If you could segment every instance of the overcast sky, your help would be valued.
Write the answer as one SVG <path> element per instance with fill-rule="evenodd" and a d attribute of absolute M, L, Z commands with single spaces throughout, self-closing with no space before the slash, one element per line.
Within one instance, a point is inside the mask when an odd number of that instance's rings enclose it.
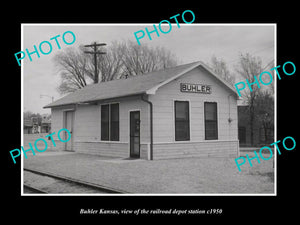
<path fill-rule="evenodd" d="M 112 41 L 119 40 L 130 40 L 135 41 L 134 32 L 148 27 L 149 31 L 153 30 L 152 24 L 117 25 L 109 24 L 60 24 L 23 24 L 23 36 L 22 51 L 28 48 L 29 52 L 34 50 L 33 45 L 39 46 L 42 41 L 48 41 L 52 43 L 52 52 L 48 55 L 44 55 L 40 53 L 40 58 L 33 54 L 31 63 L 27 57 L 22 61 L 23 79 L 23 109 L 42 114 L 46 113 L 50 113 L 50 109 L 41 108 L 51 102 L 51 98 L 47 97 L 39 97 L 42 95 L 54 96 L 54 101 L 61 97 L 56 90 L 60 82 L 60 78 L 52 59 L 56 53 L 63 50 L 68 47 L 61 39 L 62 34 L 67 31 L 71 31 L 76 35 L 76 40 L 74 44 L 68 46 L 76 47 L 82 44 L 89 44 L 93 42 L 104 43 L 110 45 Z M 250 24 L 240 24 L 236 25 L 230 24 L 225 25 L 207 24 L 181 24 L 179 29 L 175 22 L 172 26 L 172 30 L 167 34 L 160 33 L 160 37 L 157 37 L 155 33 L 152 34 L 152 40 L 148 39 L 147 35 L 142 39 L 140 39 L 141 44 L 146 44 L 153 47 L 162 46 L 174 53 L 182 64 L 198 61 L 209 62 L 212 56 L 224 59 L 231 70 L 237 62 L 239 53 L 250 53 L 261 58 L 264 66 L 274 59 L 275 31 L 274 25 Z M 58 40 L 62 49 L 58 49 L 54 40 L 50 41 L 50 38 L 59 35 Z M 236 82 L 244 79 L 240 78 L 236 78 Z M 167 26 L 163 29 L 167 30 Z"/>

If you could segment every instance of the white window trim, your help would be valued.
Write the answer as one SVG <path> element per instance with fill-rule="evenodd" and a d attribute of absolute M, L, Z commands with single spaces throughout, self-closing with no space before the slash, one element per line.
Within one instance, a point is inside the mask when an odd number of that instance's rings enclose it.
<path fill-rule="evenodd" d="M 191 116 L 191 100 L 189 99 L 182 98 L 184 99 L 172 99 L 172 107 L 173 113 L 172 112 L 173 119 L 172 117 L 173 122 L 172 124 L 173 134 L 173 143 L 189 143 L 194 140 L 192 140 L 192 136 L 191 121 L 192 117 Z M 179 141 L 176 140 L 176 136 L 175 123 L 176 122 L 175 119 L 175 101 L 185 101 L 189 102 L 189 140 Z"/>
<path fill-rule="evenodd" d="M 99 130 L 99 134 L 100 140 L 96 142 L 109 143 L 120 143 L 121 138 L 120 131 L 120 102 L 106 102 L 108 103 L 103 103 L 99 104 L 99 112 L 100 116 L 98 117 L 100 121 L 99 124 L 100 129 Z M 113 104 L 119 104 L 119 141 L 111 141 L 110 138 L 110 132 L 111 128 L 110 121 L 110 107 L 111 109 L 110 105 Z M 108 137 L 109 135 L 109 140 L 101 140 L 101 113 L 102 105 L 109 105 L 109 132 Z"/>
<path fill-rule="evenodd" d="M 203 100 L 203 122 L 204 128 L 203 126 L 204 133 L 203 140 L 206 141 L 215 141 L 219 140 L 220 135 L 219 130 L 219 115 L 220 117 L 219 112 L 219 102 L 216 100 Z M 216 103 L 217 105 L 217 132 L 218 136 L 217 139 L 211 140 L 206 140 L 205 137 L 205 107 L 204 109 L 205 102 L 212 103 Z"/>

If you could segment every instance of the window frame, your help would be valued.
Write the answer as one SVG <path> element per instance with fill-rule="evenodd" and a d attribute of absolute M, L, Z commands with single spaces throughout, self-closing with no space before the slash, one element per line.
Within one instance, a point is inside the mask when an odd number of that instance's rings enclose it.
<path fill-rule="evenodd" d="M 191 117 L 190 112 L 191 114 L 190 105 L 190 101 L 188 100 L 175 100 L 173 101 L 174 119 L 174 138 L 175 142 L 180 141 L 178 142 L 191 141 L 191 126 L 190 121 L 191 123 Z M 178 135 L 176 133 L 177 127 L 176 110 L 176 103 L 179 102 L 183 102 L 187 103 L 187 107 L 188 113 L 187 112 L 188 117 L 186 122 L 188 126 L 187 131 L 187 137 L 183 139 L 183 138 L 178 139 Z M 181 120 L 180 122 L 182 122 Z"/>
<path fill-rule="evenodd" d="M 109 104 L 103 104 L 102 106 L 101 104 L 101 108 L 100 112 L 101 110 L 100 123 L 100 129 L 101 133 L 100 138 L 101 141 L 109 141 L 110 139 L 109 135 L 110 133 L 110 126 L 109 128 L 110 121 L 109 123 L 110 119 L 110 108 Z M 103 120 L 103 116 L 104 106 L 107 107 L 108 112 L 107 113 L 107 118 L 108 116 L 107 122 L 105 120 L 105 124 L 106 122 L 107 124 L 107 129 L 104 130 L 104 126 L 103 125 L 104 121 Z M 105 135 L 105 140 L 104 137 L 104 133 L 107 132 Z"/>
<path fill-rule="evenodd" d="M 115 102 L 117 103 L 109 103 L 101 104 L 100 110 L 101 114 L 100 119 L 100 140 L 106 142 L 119 142 L 120 140 L 120 106 L 119 102 Z M 103 125 L 102 118 L 102 112 L 103 106 L 108 106 L 108 124 L 107 133 L 108 135 L 107 139 L 103 139 L 103 128 L 102 123 Z M 112 105 L 118 105 L 118 118 L 116 121 L 112 121 Z M 112 122 L 117 122 L 118 126 L 117 125 L 118 134 L 116 139 L 112 140 L 112 126 Z"/>
<path fill-rule="evenodd" d="M 203 108 L 204 110 L 204 132 L 205 140 L 218 140 L 219 136 L 218 127 L 219 127 L 218 124 L 218 103 L 216 102 L 211 102 L 205 101 L 204 104 Z M 211 104 L 215 105 L 215 111 L 216 109 L 215 113 L 216 117 L 214 120 L 207 120 L 206 117 L 206 105 L 209 105 L 207 104 Z M 215 136 L 210 136 L 208 137 L 207 131 L 206 129 L 208 125 L 206 124 L 209 122 L 213 122 L 211 121 L 215 122 Z"/>
<path fill-rule="evenodd" d="M 109 141 L 115 141 L 120 141 L 120 112 L 119 103 L 112 103 L 111 105 L 110 103 L 109 110 L 109 114 L 110 112 L 109 117 L 110 115 L 109 120 L 109 128 L 110 126 L 109 133 Z M 112 120 L 112 105 L 116 105 L 118 106 L 117 109 L 118 113 L 117 120 L 115 121 Z M 112 127 L 116 128 L 112 125 L 113 122 L 117 123 L 117 139 L 115 139 L 113 140 L 112 137 L 113 130 Z"/>

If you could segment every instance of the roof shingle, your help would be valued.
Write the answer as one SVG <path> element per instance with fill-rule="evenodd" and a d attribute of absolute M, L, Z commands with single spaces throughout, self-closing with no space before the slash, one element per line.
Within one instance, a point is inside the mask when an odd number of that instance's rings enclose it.
<path fill-rule="evenodd" d="M 198 61 L 191 63 L 182 65 L 170 68 L 141 75 L 130 77 L 126 79 L 120 79 L 88 85 L 83 88 L 78 90 L 51 103 L 43 107 L 45 108 L 49 108 L 57 106 L 96 101 L 133 95 L 142 94 L 168 80 L 181 75 L 198 66 L 203 64 L 202 62 Z M 208 69 L 206 66 L 203 68 Z"/>

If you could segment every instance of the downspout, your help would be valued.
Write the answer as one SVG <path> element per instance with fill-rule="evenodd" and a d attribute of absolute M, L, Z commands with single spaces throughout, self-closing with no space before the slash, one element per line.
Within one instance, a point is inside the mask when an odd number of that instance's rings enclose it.
<path fill-rule="evenodd" d="M 149 104 L 150 108 L 150 160 L 153 160 L 153 106 L 152 102 L 146 99 L 144 99 L 144 95 L 141 95 L 141 100 Z"/>

